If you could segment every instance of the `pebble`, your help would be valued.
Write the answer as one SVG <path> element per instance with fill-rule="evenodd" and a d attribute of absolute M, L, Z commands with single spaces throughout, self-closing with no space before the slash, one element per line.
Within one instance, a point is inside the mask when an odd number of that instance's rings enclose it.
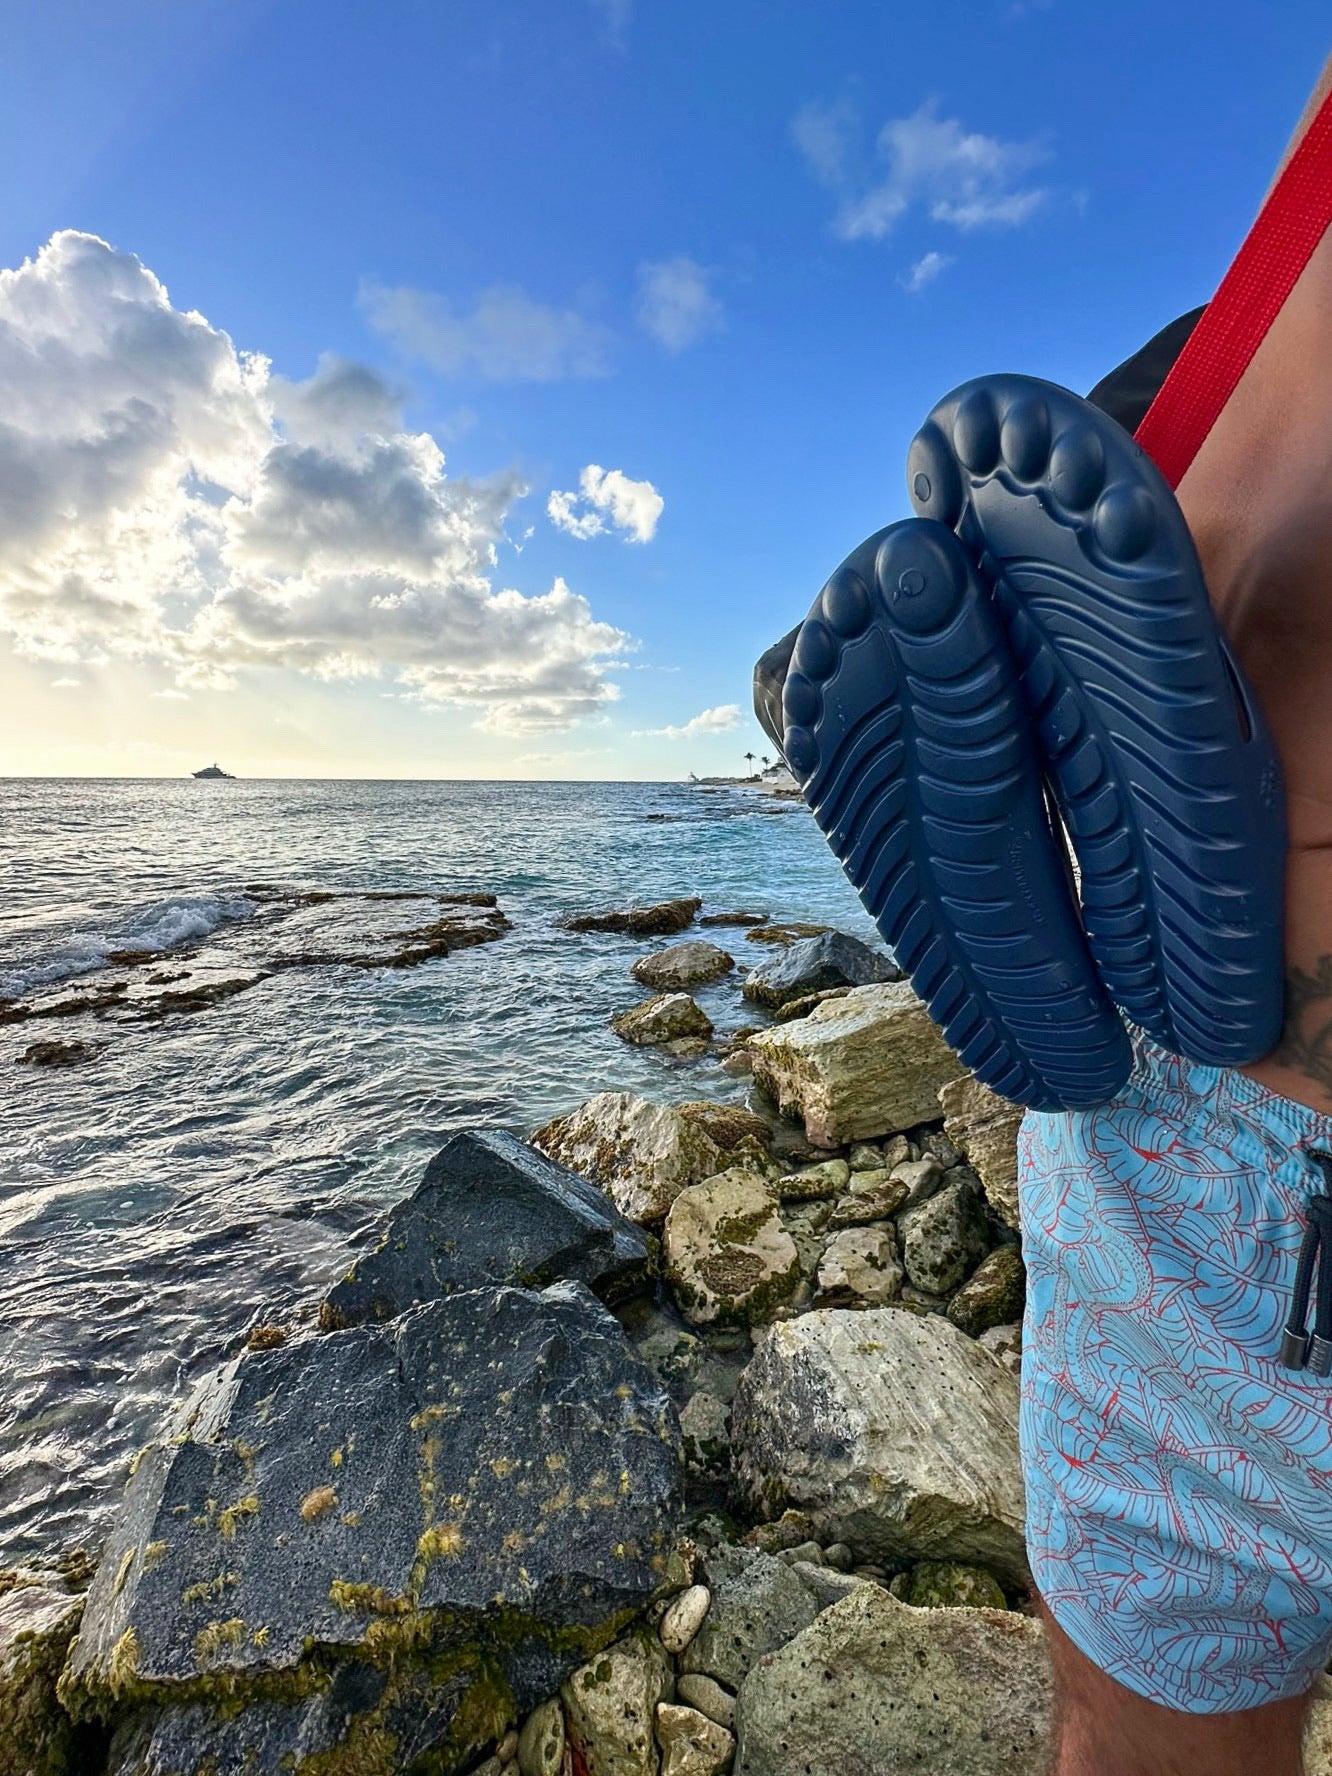
<path fill-rule="evenodd" d="M 696 1636 L 707 1614 L 711 1601 L 711 1594 L 707 1586 L 697 1584 L 692 1586 L 674 1600 L 662 1618 L 659 1631 L 661 1643 L 668 1652 L 675 1654 L 682 1652 Z"/>
<path fill-rule="evenodd" d="M 677 1681 L 677 1692 L 683 1702 L 727 1730 L 733 1730 L 735 1717 L 736 1697 L 716 1680 L 702 1673 L 685 1673 Z"/>
<path fill-rule="evenodd" d="M 931 1155 L 918 1160 L 900 1163 L 892 1169 L 892 1176 L 907 1186 L 907 1206 L 912 1206 L 934 1195 L 943 1177 L 943 1168 L 938 1160 Z"/>
<path fill-rule="evenodd" d="M 565 1759 L 565 1731 L 563 1711 L 557 1698 L 553 1698 L 541 1704 L 528 1716 L 519 1735 L 517 1750 L 519 1776 L 561 1776 Z"/>

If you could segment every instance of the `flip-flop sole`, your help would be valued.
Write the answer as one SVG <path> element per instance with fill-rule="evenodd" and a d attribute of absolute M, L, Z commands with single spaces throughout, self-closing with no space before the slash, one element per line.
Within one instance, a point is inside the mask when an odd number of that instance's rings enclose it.
<path fill-rule="evenodd" d="M 833 575 L 800 628 L 782 689 L 784 754 L 821 829 L 891 949 L 955 1050 L 978 1077 L 1007 1098 L 1040 1109 L 1079 1108 L 1113 1097 L 1128 1075 L 1132 1058 L 1126 1032 L 1095 973 L 1045 810 L 1039 759 L 1001 623 L 960 541 L 942 525 L 908 519 L 870 537 Z"/>
<path fill-rule="evenodd" d="M 1285 823 L 1279 764 L 1265 723 L 1215 624 L 1192 538 L 1173 494 L 1148 457 L 1116 423 L 1064 388 L 1020 375 L 995 375 L 964 384 L 935 407 L 908 453 L 908 484 L 916 511 L 956 529 L 995 595 L 1079 866 L 1083 921 L 1100 975 L 1123 1011 L 1161 1044 L 1194 1059 L 1224 1066 L 1248 1062 L 1270 1051 L 1281 1029 Z"/>

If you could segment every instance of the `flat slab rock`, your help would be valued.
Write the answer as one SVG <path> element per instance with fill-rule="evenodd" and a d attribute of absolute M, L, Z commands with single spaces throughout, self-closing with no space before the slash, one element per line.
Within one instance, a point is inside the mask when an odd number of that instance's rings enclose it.
<path fill-rule="evenodd" d="M 951 1776 L 1044 1776 L 1049 1752 L 1051 1689 L 1041 1624 L 1011 1612 L 983 1609 L 911 1609 L 876 1586 L 862 1586 L 822 1613 L 814 1623 L 752 1670 L 739 1691 L 736 1711 L 737 1751 L 734 1776 L 885 1776 L 886 1772 L 916 1770 Z"/>
<path fill-rule="evenodd" d="M 820 1541 L 848 1543 L 861 1561 L 956 1560 L 984 1565 L 1016 1585 L 1029 1582 L 1023 1541 L 1024 1499 L 1017 1444 L 1018 1387 L 1015 1377 L 947 1321 L 894 1306 L 861 1310 L 823 1309 L 771 1327 L 740 1379 L 732 1409 L 732 1472 L 741 1496 L 760 1516 L 775 1520 L 787 1507 L 806 1512 Z"/>
<path fill-rule="evenodd" d="M 605 1300 L 618 1301 L 646 1281 L 651 1253 L 643 1232 L 618 1213 L 603 1191 L 502 1129 L 470 1129 L 454 1134 L 433 1158 L 415 1192 L 388 1212 L 380 1245 L 356 1262 L 325 1298 L 319 1316 L 324 1330 L 392 1318 L 413 1305 L 486 1284 L 540 1287 L 564 1278 L 584 1282 Z"/>
<path fill-rule="evenodd" d="M 755 1082 L 776 1099 L 782 1110 L 802 1117 L 808 1140 L 824 1148 L 900 1131 L 937 1117 L 939 1089 L 962 1072 L 962 1065 L 907 982 L 856 987 L 844 997 L 818 1005 L 806 1018 L 756 1033 L 749 1042 Z"/>
<path fill-rule="evenodd" d="M 633 1221 L 648 1225 L 661 1222 L 680 1191 L 741 1161 L 761 1161 L 766 1157 L 771 1134 L 760 1118 L 740 1108 L 703 1102 L 664 1106 L 630 1093 L 601 1093 L 566 1115 L 555 1119 L 533 1134 L 531 1145 L 604 1188 L 620 1212 Z"/>
<path fill-rule="evenodd" d="M 642 1605 L 662 1575 L 678 1518 L 682 1469 L 678 1425 L 665 1393 L 630 1350 L 616 1321 L 580 1283 L 560 1283 L 543 1292 L 504 1288 L 471 1291 L 414 1309 L 384 1327 L 357 1327 L 242 1356 L 209 1380 L 139 1462 L 94 1581 L 63 1689 L 75 1701 L 190 1701 L 223 1683 L 242 1695 L 294 1683 L 312 1642 L 322 1661 L 391 1659 L 402 1635 L 429 1630 L 438 1649 L 485 1653 L 503 1682 L 535 1703 Z"/>
<path fill-rule="evenodd" d="M 619 933 L 638 936 L 661 936 L 678 934 L 692 924 L 702 905 L 701 898 L 689 897 L 656 904 L 652 906 L 573 915 L 564 921 L 566 930 L 582 933 Z"/>

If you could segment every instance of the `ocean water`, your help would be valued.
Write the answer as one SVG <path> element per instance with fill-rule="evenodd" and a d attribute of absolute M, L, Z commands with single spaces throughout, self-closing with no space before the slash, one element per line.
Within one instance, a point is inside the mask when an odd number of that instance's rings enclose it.
<path fill-rule="evenodd" d="M 360 968 L 336 962 L 278 971 L 204 1010 L 136 1023 L 83 1013 L 0 1027 L 0 1564 L 35 1551 L 97 1545 L 133 1454 L 196 1377 L 236 1350 L 252 1324 L 312 1303 L 374 1234 L 382 1210 L 409 1191 L 448 1132 L 471 1123 L 507 1127 L 522 1135 L 602 1089 L 631 1089 L 665 1100 L 744 1100 L 748 1089 L 709 1060 L 681 1062 L 623 1045 L 608 1029 L 610 1015 L 643 997 L 627 969 L 656 942 L 564 932 L 558 921 L 571 912 L 699 894 L 706 913 L 743 907 L 828 924 L 873 941 L 875 932 L 804 808 L 741 788 L 700 789 L 686 784 L 94 781 L 0 781 L 0 1000 L 87 995 L 147 957 L 166 981 L 162 957 L 218 959 L 217 975 L 264 954 L 272 905 L 259 890 L 493 891 L 513 925 L 500 940 L 408 968 Z M 737 956 L 737 974 L 698 994 L 720 1032 L 754 1020 L 737 987 L 743 969 L 773 953 L 726 928 L 701 931 Z M 92 1060 L 54 1069 L 21 1063 L 31 1041 L 53 1039 L 98 1044 Z"/>

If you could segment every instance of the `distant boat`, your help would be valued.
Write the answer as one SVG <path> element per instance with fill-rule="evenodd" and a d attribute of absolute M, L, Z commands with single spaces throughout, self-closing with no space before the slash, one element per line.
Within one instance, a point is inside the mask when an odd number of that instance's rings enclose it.
<path fill-rule="evenodd" d="M 219 765 L 215 764 L 197 771 L 192 774 L 195 779 L 216 779 L 235 780 L 233 775 L 222 770 Z"/>

